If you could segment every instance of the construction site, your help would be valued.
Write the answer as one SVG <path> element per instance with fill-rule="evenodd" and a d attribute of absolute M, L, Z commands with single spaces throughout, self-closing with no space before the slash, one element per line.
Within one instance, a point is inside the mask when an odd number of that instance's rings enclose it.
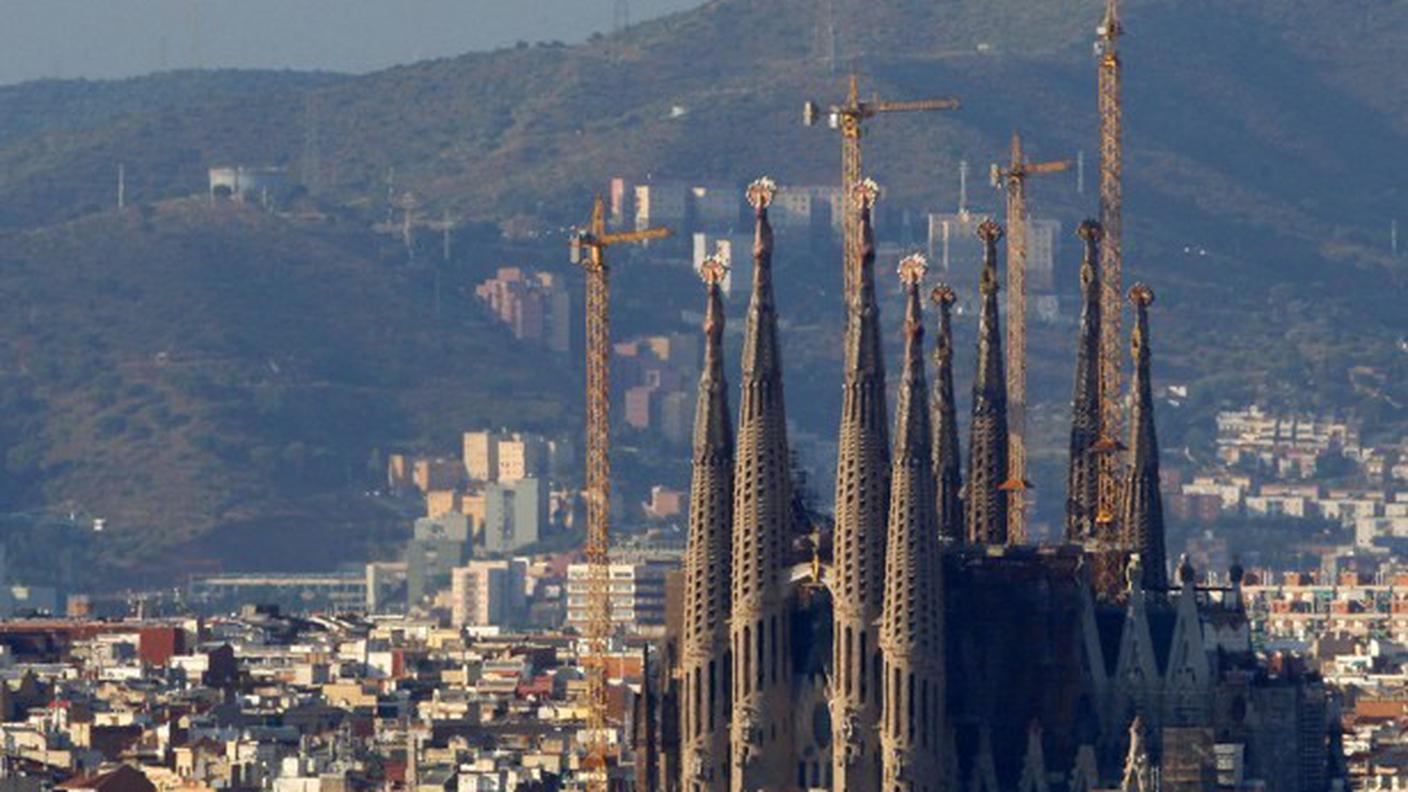
<path fill-rule="evenodd" d="M 582 640 L 587 669 L 584 780 L 588 789 L 751 790 L 1168 790 L 1344 788 L 1336 723 L 1323 682 L 1291 657 L 1269 666 L 1254 650 L 1242 601 L 1242 569 L 1200 570 L 1166 552 L 1152 377 L 1154 288 L 1124 284 L 1122 22 L 1118 0 L 1109 0 L 1096 24 L 1091 130 L 1099 151 L 1098 202 L 1078 225 L 1080 309 L 1070 416 L 1064 532 L 1037 542 L 1029 534 L 1028 407 L 1028 179 L 1076 169 L 1077 157 L 1032 162 L 1014 130 L 1007 161 L 990 166 L 1005 212 L 972 228 L 982 249 L 976 294 L 930 279 L 925 255 L 904 256 L 896 282 L 877 270 L 874 216 L 885 191 L 867 173 L 862 156 L 867 125 L 897 113 L 963 113 L 966 98 L 867 99 L 855 75 L 838 105 L 803 102 L 802 122 L 839 132 L 842 260 L 819 275 L 840 283 L 846 318 L 833 511 L 821 517 L 798 506 L 791 473 L 782 348 L 789 342 L 780 327 L 788 309 L 774 300 L 772 210 L 778 187 L 764 176 L 746 189 L 754 220 L 750 252 L 732 247 L 733 258 L 752 258 L 746 315 L 728 318 L 722 291 L 732 262 L 724 253 L 702 257 L 704 350 L 694 423 L 688 538 L 677 613 L 658 647 L 634 741 L 615 741 L 608 699 L 609 660 L 625 638 L 611 618 L 610 249 L 665 238 L 671 231 L 642 222 L 632 230 L 609 230 L 601 197 L 571 246 L 586 275 L 587 557 L 591 615 Z M 951 314 L 959 300 L 976 305 L 978 329 L 973 357 L 955 348 Z M 968 436 L 959 437 L 954 370 L 975 369 Z M 891 332 L 903 338 L 899 375 L 887 381 L 882 339 Z M 903 293 L 904 317 L 882 318 L 878 292 Z M 736 414 L 731 407 L 725 360 L 741 355 Z M 726 350 L 724 327 L 731 319 L 744 324 L 741 350 Z"/>

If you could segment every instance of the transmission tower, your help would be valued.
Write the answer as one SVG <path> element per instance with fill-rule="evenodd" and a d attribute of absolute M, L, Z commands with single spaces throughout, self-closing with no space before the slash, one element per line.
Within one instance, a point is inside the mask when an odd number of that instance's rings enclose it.
<path fill-rule="evenodd" d="M 320 120 L 321 110 L 319 97 L 311 93 L 305 98 L 304 117 L 304 145 L 302 167 L 302 179 L 305 187 L 312 192 L 316 192 L 321 185 L 321 177 L 322 161 Z"/>
<path fill-rule="evenodd" d="M 1099 453 L 1099 478 L 1097 519 L 1106 540 L 1114 540 L 1111 527 L 1118 512 L 1119 440 L 1122 435 L 1122 422 L 1120 331 L 1123 306 L 1122 293 L 1122 65 L 1118 50 L 1118 41 L 1123 32 L 1119 14 L 1119 0 L 1107 0 L 1104 16 L 1097 32 L 1096 50 L 1099 60 L 1098 98 L 1100 122 L 1100 217 L 1104 235 L 1101 250 L 1101 360 L 1100 364 L 1101 430 L 1096 449 Z"/>
<path fill-rule="evenodd" d="M 629 0 L 611 0 L 612 6 L 612 32 L 618 35 L 624 32 L 630 25 L 630 4 Z"/>
<path fill-rule="evenodd" d="M 1028 217 L 1025 187 L 1028 176 L 1062 172 L 1069 169 L 1071 163 L 1066 160 L 1037 163 L 1028 163 L 1022 149 L 1020 136 L 1014 131 L 1011 143 L 1010 161 L 1006 169 L 994 163 L 991 170 L 993 186 L 1004 190 L 1006 195 L 1007 241 L 1008 366 L 1007 374 L 1009 446 L 1009 479 L 1000 486 L 1009 496 L 1007 537 L 1009 544 L 1023 544 L 1027 536 L 1026 491 L 1031 485 L 1027 479 L 1026 420 L 1027 370 L 1026 361 L 1026 282 Z"/>
<path fill-rule="evenodd" d="M 848 97 L 843 105 L 831 105 L 827 111 L 828 126 L 840 132 L 842 139 L 842 201 L 845 289 L 847 300 L 852 295 L 860 262 L 860 226 L 855 193 L 862 174 L 861 142 L 863 121 L 883 113 L 926 112 L 957 109 L 960 104 L 958 98 L 946 98 L 896 102 L 860 101 L 857 76 L 852 74 L 849 79 Z M 810 101 L 804 105 L 804 125 L 813 126 L 821 113 L 820 106 Z"/>
<path fill-rule="evenodd" d="M 605 204 L 602 196 L 596 196 L 589 227 L 572 237 L 572 260 L 583 265 L 586 275 L 586 382 L 587 448 L 586 471 L 587 531 L 585 552 L 588 566 L 588 614 L 584 663 L 588 676 L 588 747 L 587 764 L 590 792 L 606 792 L 608 777 L 608 694 L 605 666 L 613 632 L 611 613 L 609 568 L 610 444 L 609 419 L 609 373 L 610 351 L 609 312 L 609 274 L 604 251 L 613 245 L 664 238 L 672 233 L 666 227 L 607 234 Z"/>

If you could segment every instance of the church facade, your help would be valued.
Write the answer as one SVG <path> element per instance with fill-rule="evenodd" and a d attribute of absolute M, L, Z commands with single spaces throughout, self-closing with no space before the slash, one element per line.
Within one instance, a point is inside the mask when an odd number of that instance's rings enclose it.
<path fill-rule="evenodd" d="M 923 259 L 912 256 L 901 264 L 903 353 L 893 420 L 888 412 L 870 215 L 877 192 L 869 182 L 858 186 L 862 249 L 847 312 L 834 523 L 824 537 L 799 510 L 791 488 L 780 337 L 772 283 L 771 182 L 759 180 L 747 192 L 756 215 L 752 296 L 745 319 L 738 412 L 732 413 L 725 379 L 720 267 L 706 266 L 705 350 L 694 436 L 690 521 L 682 610 L 663 711 L 675 713 L 659 786 L 688 792 L 821 789 L 898 792 L 1081 792 L 1098 789 L 1203 790 L 1238 788 L 1312 792 L 1336 788 L 1328 695 L 1321 681 L 1292 658 L 1259 658 L 1253 650 L 1236 567 L 1225 586 L 1203 586 L 1185 558 L 1171 574 L 1166 556 L 1152 393 L 1148 287 L 1132 289 L 1134 370 L 1129 440 L 1121 456 L 1122 484 L 1118 515 L 1099 515 L 1095 478 L 1098 448 L 1099 226 L 1083 223 L 1082 310 L 1073 403 L 1065 535 L 1062 542 L 1033 547 L 1008 541 L 1006 395 L 997 295 L 999 226 L 984 222 L 978 346 L 967 457 L 961 457 L 953 393 L 952 290 L 940 285 L 929 295 L 938 315 L 932 350 L 927 349 Z"/>

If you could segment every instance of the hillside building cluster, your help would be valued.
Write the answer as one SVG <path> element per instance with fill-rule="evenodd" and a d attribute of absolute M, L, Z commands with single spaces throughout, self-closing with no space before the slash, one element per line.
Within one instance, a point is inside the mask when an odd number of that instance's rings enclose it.
<path fill-rule="evenodd" d="M 530 272 L 518 267 L 499 268 L 495 276 L 475 286 L 474 294 L 491 315 L 508 328 L 515 339 L 529 344 L 543 347 L 553 352 L 565 353 L 570 351 L 572 335 L 572 301 L 561 274 L 546 272 Z"/>

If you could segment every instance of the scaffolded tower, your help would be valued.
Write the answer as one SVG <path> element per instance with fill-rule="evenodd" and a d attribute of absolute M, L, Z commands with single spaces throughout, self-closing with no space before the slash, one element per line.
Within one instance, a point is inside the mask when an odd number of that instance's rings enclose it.
<path fill-rule="evenodd" d="M 885 572 L 885 594 L 879 641 L 884 654 L 882 747 L 883 755 L 883 789 L 889 792 L 927 792 L 940 789 L 946 776 L 942 762 L 935 759 L 943 753 L 945 694 L 943 597 L 935 485 L 923 347 L 923 321 L 920 292 L 925 266 L 922 256 L 912 256 L 901 262 L 900 275 L 906 290 L 905 348 L 904 366 L 898 394 Z"/>
<path fill-rule="evenodd" d="M 882 528 L 887 518 L 890 474 L 885 381 L 874 279 L 875 249 L 871 215 L 880 188 L 871 180 L 855 185 L 858 216 L 860 261 L 855 291 L 849 294 L 841 425 L 839 431 L 835 502 L 834 556 L 833 561 L 834 652 L 831 695 L 833 784 L 840 789 L 872 788 L 879 771 L 877 726 L 880 694 L 871 681 L 879 658 L 877 628 L 884 591 L 885 537 Z"/>
<path fill-rule="evenodd" d="M 775 191 L 772 181 L 763 178 L 749 186 L 748 197 L 756 212 L 753 287 L 745 331 L 734 482 L 730 640 L 733 661 L 730 788 L 735 791 L 788 788 L 795 780 L 792 752 L 793 714 L 790 709 L 790 679 L 784 670 L 791 651 L 782 565 L 791 519 L 792 504 L 781 363 L 771 272 L 773 236 L 766 213 Z"/>
<path fill-rule="evenodd" d="M 705 349 L 695 417 L 688 545 L 685 561 L 685 600 L 682 641 L 681 764 L 683 775 L 681 789 L 691 792 L 708 792 L 724 784 L 729 771 L 728 724 L 731 712 L 727 683 L 728 634 L 734 450 L 734 442 L 723 362 L 724 313 L 720 289 L 728 265 L 718 258 L 708 258 L 701 265 L 701 275 L 707 286 L 707 305 L 704 325 Z"/>
<path fill-rule="evenodd" d="M 951 310 L 956 298 L 955 291 L 946 284 L 940 284 L 931 292 L 931 299 L 937 306 L 940 318 L 934 353 L 936 377 L 933 401 L 933 441 L 934 469 L 937 481 L 937 506 L 940 536 L 946 543 L 961 544 L 965 537 L 961 499 L 961 467 L 960 446 L 953 381 L 953 340 L 951 320 Z"/>
<path fill-rule="evenodd" d="M 1112 538 L 1100 535 L 1096 519 L 1099 506 L 1099 475 L 1096 445 L 1100 438 L 1101 420 L 1100 388 L 1101 288 L 1099 265 L 1101 227 L 1095 220 L 1085 220 L 1076 231 L 1084 245 L 1084 255 L 1080 270 L 1082 305 L 1078 339 L 1067 482 L 1066 537 L 1069 542 L 1084 543 Z"/>
<path fill-rule="evenodd" d="M 997 243 L 1002 236 L 1002 229 L 995 221 L 987 220 L 978 227 L 978 234 L 985 246 L 980 282 L 981 303 L 978 334 L 977 371 L 973 387 L 971 432 L 965 508 L 969 544 L 1007 544 L 1008 496 L 999 488 L 1008 478 L 1008 453 L 1007 404 L 998 303 Z"/>
<path fill-rule="evenodd" d="M 1150 592 L 1162 592 L 1168 586 L 1163 514 L 1160 490 L 1159 453 L 1154 418 L 1150 365 L 1151 355 L 1147 310 L 1154 300 L 1154 291 L 1140 283 L 1130 291 L 1129 299 L 1136 311 L 1136 322 L 1132 336 L 1132 353 L 1134 360 L 1134 374 L 1131 388 L 1134 396 L 1130 445 L 1131 467 L 1125 483 L 1123 498 L 1124 511 L 1121 523 L 1126 546 L 1139 555 L 1143 572 L 1143 588 Z"/>

